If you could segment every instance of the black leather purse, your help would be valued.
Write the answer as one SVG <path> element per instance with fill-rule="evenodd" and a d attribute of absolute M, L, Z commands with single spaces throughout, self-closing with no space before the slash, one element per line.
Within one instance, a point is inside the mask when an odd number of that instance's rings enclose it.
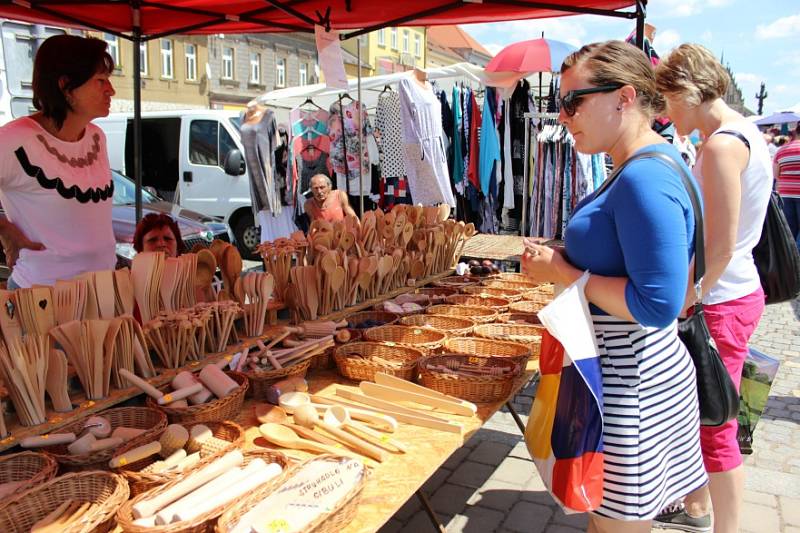
<path fill-rule="evenodd" d="M 664 153 L 656 153 L 652 155 L 668 164 L 680 175 L 691 200 L 695 218 L 695 270 L 693 282 L 698 294 L 698 301 L 693 308 L 693 314 L 678 323 L 678 335 L 687 348 L 695 364 L 701 426 L 720 426 L 737 416 L 739 408 L 739 394 L 713 342 L 705 320 L 702 304 L 699 302 L 701 282 L 705 271 L 703 217 L 697 192 L 683 167 Z"/>

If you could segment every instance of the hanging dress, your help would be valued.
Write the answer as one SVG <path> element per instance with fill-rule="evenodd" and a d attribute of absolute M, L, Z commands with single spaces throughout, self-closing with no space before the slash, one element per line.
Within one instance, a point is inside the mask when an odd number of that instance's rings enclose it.
<path fill-rule="evenodd" d="M 407 190 L 407 183 L 405 167 L 403 143 L 403 131 L 401 122 L 400 101 L 400 95 L 394 91 L 387 90 L 381 93 L 378 99 L 375 132 L 380 154 L 381 179 L 380 184 L 380 206 L 384 209 L 390 209 L 394 205 L 400 203 L 411 204 L 412 200 Z"/>
<path fill-rule="evenodd" d="M 405 153 L 405 166 L 412 198 L 416 204 L 429 205 L 446 203 L 455 209 L 455 200 L 452 192 L 442 137 L 441 105 L 439 100 L 430 88 L 423 88 L 417 81 L 407 78 L 400 81 L 399 86 L 401 101 L 401 116 Z"/>

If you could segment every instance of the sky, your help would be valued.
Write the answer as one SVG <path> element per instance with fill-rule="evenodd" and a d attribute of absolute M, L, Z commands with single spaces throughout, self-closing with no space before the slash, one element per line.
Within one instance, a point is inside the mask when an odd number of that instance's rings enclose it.
<path fill-rule="evenodd" d="M 769 94 L 764 103 L 764 114 L 790 109 L 800 110 L 800 0 L 649 0 L 646 21 L 658 28 L 653 47 L 662 58 L 676 45 L 686 42 L 699 43 L 709 48 L 729 66 L 743 94 L 746 107 L 757 112 L 756 96 L 763 81 Z M 592 15 L 580 15 L 567 17 L 500 23 L 465 25 L 461 26 L 493 53 L 514 42 L 541 37 L 563 41 L 576 46 L 597 41 L 626 38 L 635 27 L 635 21 Z"/>

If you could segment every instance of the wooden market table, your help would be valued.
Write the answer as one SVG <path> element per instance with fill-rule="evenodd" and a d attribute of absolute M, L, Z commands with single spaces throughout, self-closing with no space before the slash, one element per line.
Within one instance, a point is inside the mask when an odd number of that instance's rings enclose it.
<path fill-rule="evenodd" d="M 464 429 L 462 435 L 399 423 L 397 431 L 390 436 L 409 446 L 406 454 L 388 453 L 386 462 L 367 461 L 373 468 L 363 491 L 356 515 L 352 522 L 342 529 L 342 533 L 363 533 L 377 531 L 415 494 L 419 497 L 436 527 L 443 531 L 443 527 L 436 516 L 426 497 L 420 490 L 422 486 L 454 452 L 468 440 L 505 404 L 516 418 L 516 414 L 508 403 L 526 383 L 533 379 L 538 372 L 538 360 L 530 360 L 523 378 L 509 397 L 503 400 L 488 404 L 478 404 L 478 414 L 470 418 L 436 412 L 436 416 L 460 423 Z M 339 387 L 354 391 L 358 391 L 358 384 L 339 375 L 335 370 L 312 370 L 308 376 L 309 392 L 336 399 L 335 391 Z M 248 400 L 236 422 L 246 428 L 245 449 L 273 448 L 260 435 L 253 408 L 255 400 Z M 301 451 L 280 449 L 288 456 L 304 459 L 313 456 Z"/>
<path fill-rule="evenodd" d="M 462 252 L 462 258 L 487 259 L 499 261 L 520 262 L 524 249 L 522 236 L 512 235 L 477 234 L 467 241 Z"/>

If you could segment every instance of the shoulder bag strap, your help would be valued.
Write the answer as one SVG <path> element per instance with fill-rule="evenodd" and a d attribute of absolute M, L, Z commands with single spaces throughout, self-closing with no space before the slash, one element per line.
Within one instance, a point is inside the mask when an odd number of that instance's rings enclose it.
<path fill-rule="evenodd" d="M 750 152 L 750 144 L 746 137 L 741 133 L 737 131 L 731 130 L 724 130 L 716 133 L 717 134 L 723 134 L 730 135 L 736 137 L 744 143 Z"/>

